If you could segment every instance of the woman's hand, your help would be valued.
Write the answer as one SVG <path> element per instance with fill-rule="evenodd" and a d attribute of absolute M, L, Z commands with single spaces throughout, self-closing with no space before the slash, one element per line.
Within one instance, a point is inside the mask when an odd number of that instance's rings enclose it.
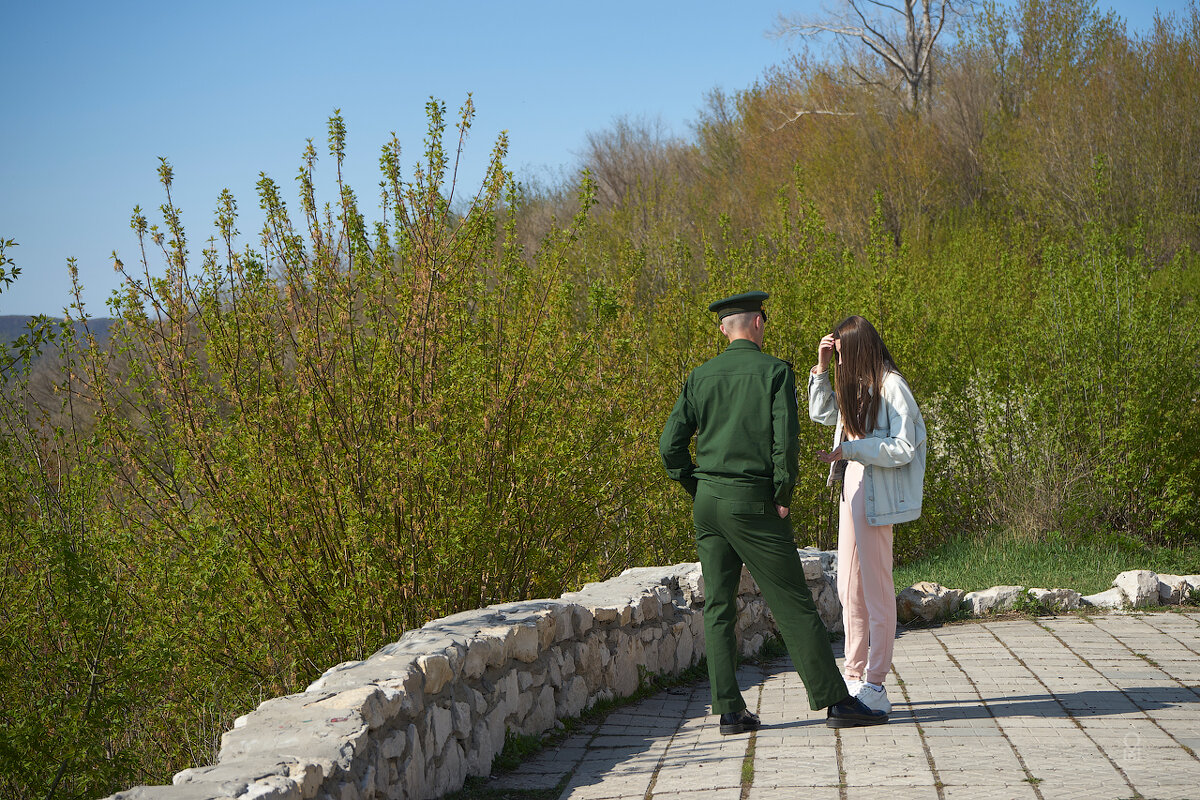
<path fill-rule="evenodd" d="M 830 363 L 836 353 L 836 346 L 833 334 L 828 334 L 820 340 L 818 351 L 818 362 L 815 372 L 819 374 L 827 371 Z"/>
<path fill-rule="evenodd" d="M 825 463 L 832 463 L 844 459 L 842 452 L 842 447 L 839 445 L 834 451 L 830 452 L 819 450 L 817 454 L 817 459 Z"/>

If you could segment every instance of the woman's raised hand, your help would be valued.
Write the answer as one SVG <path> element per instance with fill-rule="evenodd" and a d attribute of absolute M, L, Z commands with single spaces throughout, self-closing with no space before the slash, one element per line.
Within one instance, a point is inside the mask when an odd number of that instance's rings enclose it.
<path fill-rule="evenodd" d="M 832 333 L 823 337 L 820 341 L 818 351 L 818 362 L 816 371 L 818 374 L 826 371 L 836 352 L 836 348 L 834 336 Z"/>

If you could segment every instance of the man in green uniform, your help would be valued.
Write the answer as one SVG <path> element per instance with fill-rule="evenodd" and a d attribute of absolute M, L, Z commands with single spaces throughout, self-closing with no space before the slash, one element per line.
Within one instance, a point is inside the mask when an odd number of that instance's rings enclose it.
<path fill-rule="evenodd" d="M 730 341 L 726 350 L 691 372 L 660 436 L 660 452 L 668 474 L 692 496 L 696 542 L 705 582 L 705 635 L 713 714 L 719 714 L 721 734 L 757 729 L 760 719 L 747 710 L 737 683 L 736 600 L 743 563 L 749 568 L 774 616 L 780 634 L 806 687 L 811 709 L 828 708 L 827 723 L 831 728 L 886 723 L 886 713 L 872 711 L 849 695 L 808 588 L 787 516 L 797 475 L 798 423 L 794 373 L 788 363 L 761 352 L 766 316 L 761 306 L 768 293 L 753 291 L 716 301 L 708 309 L 718 314 L 722 332 Z M 692 435 L 697 435 L 695 463 L 688 450 Z"/>

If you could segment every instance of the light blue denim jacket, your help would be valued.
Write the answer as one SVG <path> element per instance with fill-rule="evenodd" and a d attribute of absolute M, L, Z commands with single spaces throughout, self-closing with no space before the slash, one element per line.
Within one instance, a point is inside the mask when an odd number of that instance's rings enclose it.
<path fill-rule="evenodd" d="M 810 371 L 808 381 L 809 416 L 814 422 L 835 427 L 834 449 L 841 445 L 844 458 L 864 463 L 867 523 L 871 525 L 885 525 L 915 520 L 921 513 L 927 445 L 925 424 L 908 384 L 898 373 L 888 372 L 882 383 L 882 399 L 873 430 L 863 439 L 843 441 L 843 426 L 828 371 L 818 374 Z M 831 465 L 828 486 L 841 480 L 845 469 L 844 461 Z"/>

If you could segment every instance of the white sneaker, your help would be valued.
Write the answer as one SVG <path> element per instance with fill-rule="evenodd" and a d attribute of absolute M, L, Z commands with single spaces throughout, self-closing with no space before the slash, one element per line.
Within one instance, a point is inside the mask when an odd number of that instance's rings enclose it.
<path fill-rule="evenodd" d="M 855 697 L 863 684 L 863 681 L 858 679 L 853 679 L 844 678 L 849 696 Z"/>
<path fill-rule="evenodd" d="M 883 686 L 877 688 L 862 680 L 853 692 L 853 696 L 869 708 L 873 710 L 890 714 L 892 705 Z"/>

